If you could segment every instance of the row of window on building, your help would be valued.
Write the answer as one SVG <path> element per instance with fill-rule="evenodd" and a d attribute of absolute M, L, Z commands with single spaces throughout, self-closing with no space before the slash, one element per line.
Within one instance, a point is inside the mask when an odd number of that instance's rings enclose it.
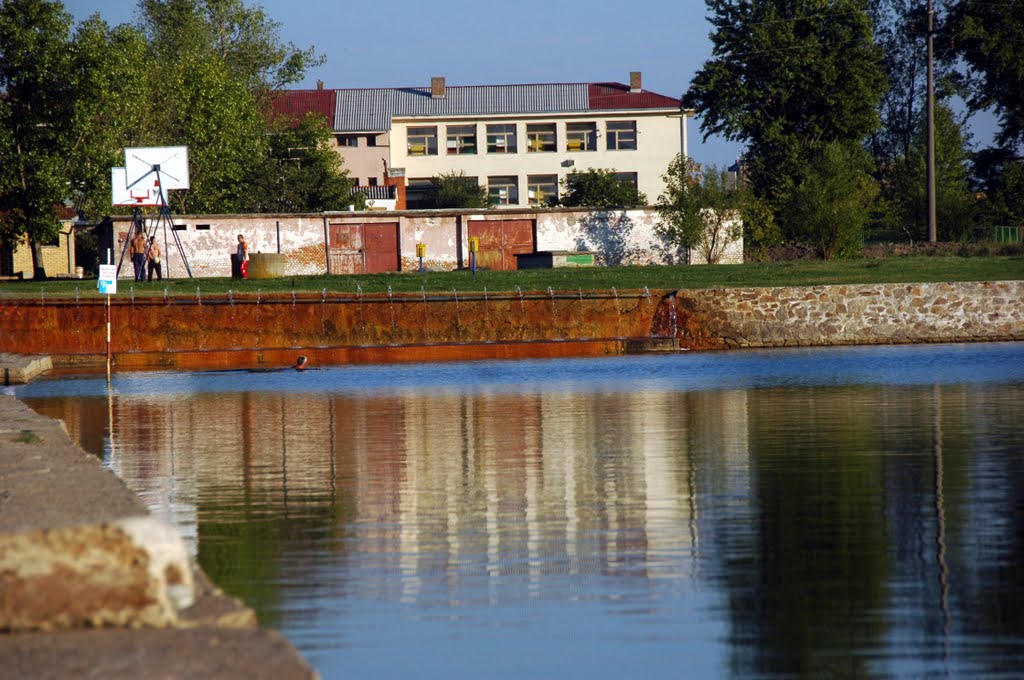
<path fill-rule="evenodd" d="M 527 175 L 525 185 L 527 201 L 521 201 L 521 179 L 516 175 L 489 176 L 485 179 L 491 205 L 527 205 L 541 207 L 557 205 L 559 198 L 559 178 L 557 174 L 543 175 Z M 409 178 L 407 192 L 408 207 L 412 209 L 423 207 L 430 207 L 429 203 L 433 188 L 432 178 Z M 637 186 L 638 174 L 634 172 L 618 172 L 615 177 L 620 181 Z M 479 177 L 466 177 L 466 181 L 479 185 Z"/>
<path fill-rule="evenodd" d="M 607 121 L 602 132 L 596 122 L 583 122 L 565 123 L 564 151 L 575 152 L 597 151 L 599 147 L 599 136 L 605 135 L 605 150 L 637 150 L 636 121 L 630 120 Z M 478 153 L 478 124 L 456 124 L 444 126 L 446 154 L 451 155 L 473 155 Z M 486 154 L 513 154 L 519 152 L 519 136 L 517 124 L 513 123 L 486 124 Z M 526 123 L 525 128 L 525 149 L 527 153 L 555 152 L 559 150 L 558 123 Z M 407 128 L 407 151 L 410 156 L 430 156 L 439 154 L 438 126 L 415 126 Z"/>

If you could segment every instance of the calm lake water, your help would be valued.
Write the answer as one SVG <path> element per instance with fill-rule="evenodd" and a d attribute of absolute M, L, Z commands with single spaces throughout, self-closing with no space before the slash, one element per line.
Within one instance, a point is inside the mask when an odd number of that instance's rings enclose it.
<path fill-rule="evenodd" d="M 1021 677 L 1024 672 L 1024 343 L 756 351 L 595 359 L 340 367 L 314 371 L 115 374 L 110 394 L 102 376 L 39 381 L 15 392 L 35 409 L 66 421 L 71 432 L 140 494 L 153 511 L 178 525 L 212 580 L 256 609 L 263 624 L 281 630 L 326 678 L 544 678 Z"/>

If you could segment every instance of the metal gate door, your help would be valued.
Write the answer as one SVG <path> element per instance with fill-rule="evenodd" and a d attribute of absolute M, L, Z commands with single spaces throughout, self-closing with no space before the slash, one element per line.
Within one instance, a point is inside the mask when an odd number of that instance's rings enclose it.
<path fill-rule="evenodd" d="M 400 270 L 398 223 L 372 223 L 368 224 L 329 224 L 331 273 L 338 274 L 381 273 Z"/>
<path fill-rule="evenodd" d="M 363 241 L 365 248 L 365 273 L 373 273 L 394 272 L 400 270 L 399 244 L 399 223 L 374 223 L 372 224 L 364 224 Z"/>
<path fill-rule="evenodd" d="M 329 252 L 331 274 L 350 274 L 363 273 L 363 241 L 361 225 L 357 224 L 329 224 L 330 247 Z"/>
<path fill-rule="evenodd" d="M 468 226 L 468 236 L 479 238 L 479 251 L 477 255 L 477 264 L 479 268 L 498 270 L 517 270 L 516 254 L 535 252 L 534 224 L 532 220 L 470 220 Z"/>

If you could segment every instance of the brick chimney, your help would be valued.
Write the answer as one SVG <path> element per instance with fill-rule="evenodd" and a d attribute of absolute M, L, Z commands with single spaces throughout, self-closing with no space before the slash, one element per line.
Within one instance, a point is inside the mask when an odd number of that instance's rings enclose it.
<path fill-rule="evenodd" d="M 316 82 L 317 87 L 316 89 L 321 92 L 324 88 L 324 83 L 323 81 L 318 79 Z"/>
<path fill-rule="evenodd" d="M 444 77 L 431 77 L 431 98 L 444 98 L 446 95 L 446 86 Z"/>
<path fill-rule="evenodd" d="M 630 92 L 634 93 L 638 93 L 642 91 L 642 75 L 640 71 L 630 71 Z"/>

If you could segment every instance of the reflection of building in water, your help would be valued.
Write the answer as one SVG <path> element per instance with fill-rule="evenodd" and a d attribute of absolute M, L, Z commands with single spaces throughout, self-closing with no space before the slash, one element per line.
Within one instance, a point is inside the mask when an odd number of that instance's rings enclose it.
<path fill-rule="evenodd" d="M 742 455 L 745 436 L 744 393 L 721 393 L 692 400 L 680 395 L 636 392 L 605 394 L 544 393 L 435 396 L 411 395 L 402 398 L 404 454 L 397 483 L 398 507 L 393 522 L 400 528 L 391 550 L 401 556 L 393 566 L 403 574 L 404 597 L 415 597 L 424 574 L 444 573 L 449 580 L 478 577 L 477 570 L 496 582 L 521 581 L 529 593 L 539 588 L 545 573 L 588 573 L 641 572 L 650 577 L 689 577 L 698 538 L 694 481 L 696 466 L 688 451 L 695 431 L 705 427 L 718 430 L 726 456 Z M 379 518 L 381 509 L 379 496 L 358 494 L 358 515 Z"/>
<path fill-rule="evenodd" d="M 124 398 L 117 401 L 117 444 L 123 453 L 119 473 L 157 513 L 167 514 L 194 537 L 197 505 L 200 519 L 242 507 L 295 518 L 330 506 L 347 515 L 332 519 L 358 538 L 358 560 L 374 559 L 385 573 L 401 573 L 399 598 L 417 598 L 425 575 L 441 574 L 452 589 L 460 579 L 482 579 L 531 594 L 541 589 L 547 573 L 632 574 L 655 578 L 690 578 L 698 545 L 696 486 L 703 478 L 732 492 L 747 480 L 717 479 L 707 469 L 736 469 L 734 457 L 746 455 L 745 392 L 673 393 L 639 392 L 599 393 L 403 393 L 368 398 L 317 394 L 269 393 L 197 394 L 186 400 L 144 401 Z M 692 452 L 709 443 L 714 461 L 704 461 L 700 477 Z M 383 577 L 363 588 L 395 586 Z"/>

